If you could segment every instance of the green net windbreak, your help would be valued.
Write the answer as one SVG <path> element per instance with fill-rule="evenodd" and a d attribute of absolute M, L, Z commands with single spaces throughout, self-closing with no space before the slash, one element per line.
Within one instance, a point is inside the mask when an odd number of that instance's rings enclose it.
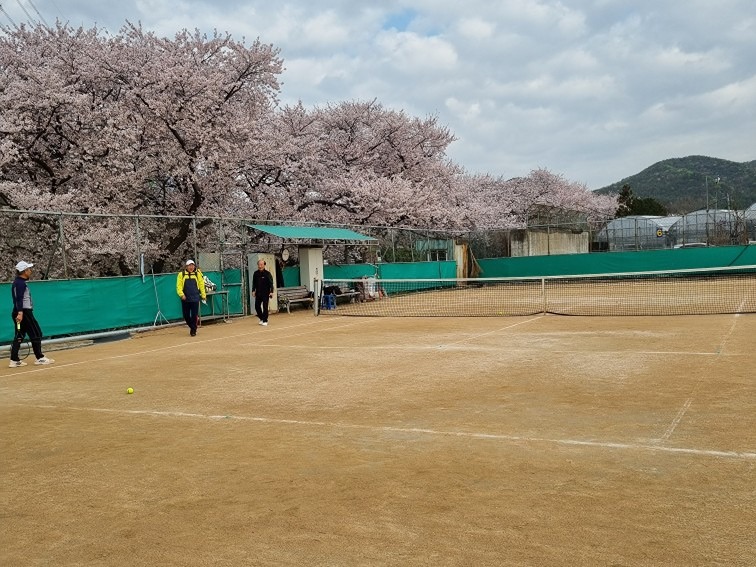
<path fill-rule="evenodd" d="M 544 313 L 583 316 L 651 316 L 749 313 L 756 312 L 756 265 L 738 267 L 572 276 L 460 279 L 391 279 L 363 278 L 351 280 L 323 280 L 320 291 L 320 315 L 387 316 L 391 317 L 472 316 L 490 317 L 501 316 L 520 316 Z"/>
<path fill-rule="evenodd" d="M 183 320 L 181 303 L 176 291 L 176 273 L 156 275 L 88 279 L 66 280 L 30 280 L 28 284 L 32 295 L 35 318 L 39 321 L 45 339 L 164 324 Z M 223 276 L 218 272 L 205 273 L 227 297 L 218 294 L 209 296 L 207 305 L 201 305 L 202 318 L 221 315 L 226 308 L 229 315 L 242 314 L 242 286 L 233 282 L 240 281 L 240 270 L 226 270 Z M 14 330 L 11 318 L 12 303 L 9 283 L 1 283 L 0 288 L 0 297 L 5 297 L 7 308 L 5 323 L 0 322 L 0 344 L 8 344 L 13 340 Z"/>

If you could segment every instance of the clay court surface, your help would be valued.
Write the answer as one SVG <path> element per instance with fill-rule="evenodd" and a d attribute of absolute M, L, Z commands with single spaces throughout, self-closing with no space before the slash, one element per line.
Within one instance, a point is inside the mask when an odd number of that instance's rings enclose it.
<path fill-rule="evenodd" d="M 315 317 L 302 309 L 273 316 L 265 329 L 252 317 L 203 326 L 193 339 L 184 327 L 171 327 L 117 341 L 46 353 L 57 360 L 53 367 L 0 368 L 0 564 L 4 566 L 266 566 L 449 565 L 744 566 L 756 563 L 756 316 L 590 317 L 393 318 Z"/>

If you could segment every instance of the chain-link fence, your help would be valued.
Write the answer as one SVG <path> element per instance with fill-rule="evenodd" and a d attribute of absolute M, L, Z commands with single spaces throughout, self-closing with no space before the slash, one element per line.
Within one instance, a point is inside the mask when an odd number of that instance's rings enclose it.
<path fill-rule="evenodd" d="M 88 214 L 0 209 L 0 221 L 3 227 L 0 242 L 0 265 L 5 272 L 5 280 L 12 279 L 14 265 L 22 259 L 36 263 L 38 277 L 46 279 L 68 279 L 111 276 L 170 273 L 180 269 L 187 258 L 197 259 L 211 252 L 220 260 L 217 269 L 245 269 L 248 253 L 270 252 L 280 258 L 285 248 L 288 252 L 288 265 L 298 263 L 296 245 L 254 228 L 261 221 L 241 218 Z M 388 263 L 453 260 L 455 253 L 454 244 L 465 244 L 475 259 L 582 253 L 594 251 L 637 250 L 678 247 L 682 245 L 710 245 L 743 244 L 756 239 L 756 219 L 741 212 L 708 211 L 706 215 L 695 213 L 681 217 L 628 217 L 597 224 L 578 221 L 570 223 L 530 224 L 527 228 L 456 231 L 392 227 L 339 225 L 375 239 L 373 244 L 324 244 L 324 259 L 331 264 Z"/>

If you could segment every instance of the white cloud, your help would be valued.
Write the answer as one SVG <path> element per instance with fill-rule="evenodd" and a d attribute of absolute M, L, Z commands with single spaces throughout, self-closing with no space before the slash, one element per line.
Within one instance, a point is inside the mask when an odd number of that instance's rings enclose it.
<path fill-rule="evenodd" d="M 335 13 L 331 12 L 327 12 L 317 15 L 306 21 L 302 26 L 304 34 L 303 41 L 321 46 L 326 45 L 337 45 L 346 42 L 349 38 L 349 31 L 348 26 L 343 24 Z"/>
<path fill-rule="evenodd" d="M 469 122 L 480 117 L 481 111 L 481 104 L 476 101 L 468 102 L 459 100 L 455 97 L 451 97 L 445 101 L 445 105 L 460 121 Z"/>
<path fill-rule="evenodd" d="M 701 73 L 714 72 L 726 69 L 729 65 L 724 54 L 716 50 L 710 53 L 692 52 L 686 52 L 677 46 L 674 46 L 660 50 L 657 54 L 656 58 L 660 66 L 671 71 L 689 69 L 694 69 L 696 73 Z"/>
<path fill-rule="evenodd" d="M 496 27 L 494 23 L 478 18 L 463 18 L 458 24 L 458 28 L 461 35 L 471 40 L 477 40 L 491 38 L 494 34 Z"/>
<path fill-rule="evenodd" d="M 668 157 L 701 154 L 741 161 L 756 159 L 753 143 L 756 126 L 756 21 L 752 0 L 690 0 L 686 2 L 629 2 L 625 0 L 388 0 L 378 3 L 331 0 L 327 3 L 297 0 L 274 3 L 259 0 L 226 0 L 222 3 L 194 0 L 60 0 L 35 3 L 50 23 L 57 17 L 88 28 L 95 22 L 116 32 L 127 19 L 171 38 L 181 28 L 228 31 L 236 38 L 259 39 L 280 49 L 285 62 L 281 101 L 318 105 L 352 99 L 373 100 L 418 116 L 433 114 L 458 137 L 448 154 L 469 170 L 512 177 L 542 166 L 593 187 L 607 185 Z M 7 2 L 2 7 L 18 22 L 26 20 L 17 3 Z"/>
<path fill-rule="evenodd" d="M 441 70 L 450 71 L 456 67 L 458 59 L 455 47 L 443 39 L 436 37 L 423 37 L 411 32 L 397 32 L 389 31 L 378 37 L 377 44 L 383 55 L 384 60 L 406 73 L 412 73 L 416 71 L 437 71 Z"/>

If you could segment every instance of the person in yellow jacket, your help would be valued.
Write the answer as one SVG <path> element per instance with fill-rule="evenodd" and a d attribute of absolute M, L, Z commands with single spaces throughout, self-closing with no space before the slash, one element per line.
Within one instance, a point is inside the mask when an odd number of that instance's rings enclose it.
<path fill-rule="evenodd" d="M 199 311 L 199 301 L 206 302 L 206 294 L 203 274 L 196 266 L 193 260 L 190 259 L 186 261 L 184 269 L 178 273 L 176 287 L 177 293 L 181 299 L 183 316 L 190 329 L 190 336 L 196 336 Z"/>

